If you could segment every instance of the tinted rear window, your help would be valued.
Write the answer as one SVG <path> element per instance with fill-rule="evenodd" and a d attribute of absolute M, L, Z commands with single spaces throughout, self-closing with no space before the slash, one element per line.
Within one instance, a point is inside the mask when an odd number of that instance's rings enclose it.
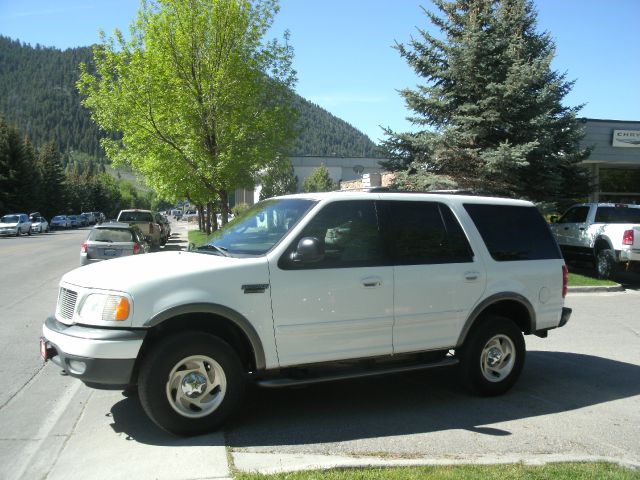
<path fill-rule="evenodd" d="M 124 222 L 148 222 L 153 223 L 153 217 L 151 213 L 147 212 L 122 212 L 117 221 Z"/>
<path fill-rule="evenodd" d="M 598 207 L 596 212 L 595 223 L 615 223 L 619 224 L 624 223 L 631 223 L 640 224 L 640 208 L 626 207 L 620 207 L 611 206 L 607 207 Z"/>
<path fill-rule="evenodd" d="M 547 224 L 536 207 L 497 205 L 465 204 L 465 208 L 471 217 L 479 231 L 493 259 L 497 261 L 507 261 L 557 259 L 563 258 Z"/>
<path fill-rule="evenodd" d="M 117 229 L 101 228 L 92 230 L 89 235 L 88 240 L 92 241 L 109 242 L 130 242 L 134 241 L 133 237 L 132 232 L 126 229 Z"/>
<path fill-rule="evenodd" d="M 458 263 L 469 262 L 473 261 L 473 254 L 461 227 L 447 206 L 436 202 L 412 201 L 390 201 L 381 203 L 388 209 L 389 218 L 386 223 L 385 236 L 388 244 L 392 246 L 391 255 L 396 264 L 406 265 L 425 264 Z"/>

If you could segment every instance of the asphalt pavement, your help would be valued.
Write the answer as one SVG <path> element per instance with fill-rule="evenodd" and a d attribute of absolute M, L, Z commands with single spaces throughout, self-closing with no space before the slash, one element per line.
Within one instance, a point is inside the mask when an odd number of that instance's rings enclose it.
<path fill-rule="evenodd" d="M 568 325 L 550 333 L 548 339 L 526 336 L 528 355 L 521 379 L 508 394 L 490 399 L 474 397 L 460 386 L 452 369 L 277 390 L 251 388 L 239 415 L 221 431 L 193 438 L 177 438 L 157 428 L 146 417 L 135 394 L 89 389 L 79 381 L 62 375 L 56 366 L 37 362 L 37 339 L 44 312 L 54 307 L 58 273 L 53 264 L 77 260 L 78 246 L 63 247 L 64 237 L 59 236 L 61 254 L 44 273 L 28 278 L 40 291 L 22 292 L 17 286 L 10 293 L 17 298 L 12 302 L 0 294 L 5 306 L 1 317 L 23 315 L 26 330 L 28 341 L 2 325 L 11 342 L 2 342 L 0 373 L 8 385 L 0 395 L 0 478 L 7 479 L 205 479 L 229 479 L 235 470 L 268 473 L 301 469 L 377 465 L 402 465 L 578 461 L 603 460 L 640 468 L 640 315 L 640 292 L 629 288 L 622 292 L 570 293 L 566 304 L 575 311 Z M 178 221 L 166 249 L 186 249 L 187 224 Z M 0 244 L 0 259 L 4 262 L 22 247 L 16 243 Z M 33 350 L 24 366 L 15 364 L 23 349 Z M 20 275 L 11 270 L 16 279 L 3 280 L 2 286 L 20 283 Z M 28 244 L 32 256 L 41 246 Z"/>

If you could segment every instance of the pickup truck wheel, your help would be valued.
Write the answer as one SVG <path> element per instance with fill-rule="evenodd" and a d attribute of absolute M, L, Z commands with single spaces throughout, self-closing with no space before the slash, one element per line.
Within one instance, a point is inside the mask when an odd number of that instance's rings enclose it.
<path fill-rule="evenodd" d="M 598 252 L 596 258 L 596 271 L 598 278 L 603 279 L 607 279 L 614 273 L 616 265 L 615 257 L 614 252 L 610 249 L 603 249 Z"/>
<path fill-rule="evenodd" d="M 245 383 L 241 362 L 235 352 L 227 343 L 212 335 L 201 332 L 190 332 L 173 336 L 159 343 L 143 362 L 139 376 L 138 389 L 141 403 L 148 416 L 160 427 L 177 435 L 195 435 L 211 431 L 217 428 L 238 408 L 244 395 Z"/>
<path fill-rule="evenodd" d="M 523 335 L 514 322 L 506 318 L 490 316 L 471 331 L 460 353 L 462 373 L 467 385 L 474 393 L 485 396 L 492 396 L 502 394 L 511 388 L 517 380 L 523 368 L 526 350 Z"/>

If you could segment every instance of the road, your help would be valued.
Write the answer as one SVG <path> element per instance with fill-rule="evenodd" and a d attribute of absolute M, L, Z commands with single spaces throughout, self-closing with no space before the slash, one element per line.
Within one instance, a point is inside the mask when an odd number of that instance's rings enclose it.
<path fill-rule="evenodd" d="M 632 289 L 619 293 L 593 294 L 570 294 L 566 303 L 575 310 L 569 325 L 551 333 L 547 339 L 527 337 L 528 356 L 520 383 L 505 396 L 489 399 L 470 396 L 457 384 L 451 370 L 388 377 L 283 390 L 252 389 L 240 416 L 230 423 L 224 431 L 189 439 L 176 438 L 159 430 L 147 420 L 135 395 L 127 397 L 120 392 L 91 390 L 72 378 L 62 376 L 54 364 L 41 365 L 37 343 L 43 319 L 54 311 L 59 277 L 79 263 L 79 247 L 87 232 L 79 230 L 48 235 L 0 239 L 0 379 L 4 388 L 0 390 L 0 479 L 33 479 L 228 478 L 230 474 L 227 451 L 235 469 L 269 472 L 304 467 L 338 465 L 542 461 L 604 459 L 640 467 L 640 292 Z M 174 232 L 184 234 L 184 223 L 173 225 Z M 180 248 L 174 237 L 167 248 Z"/>

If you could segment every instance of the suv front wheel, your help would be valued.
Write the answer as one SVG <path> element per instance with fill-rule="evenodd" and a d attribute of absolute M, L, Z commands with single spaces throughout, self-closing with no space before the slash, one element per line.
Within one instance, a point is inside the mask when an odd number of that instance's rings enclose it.
<path fill-rule="evenodd" d="M 463 376 L 469 388 L 475 393 L 485 396 L 492 396 L 502 394 L 511 388 L 518 378 L 523 367 L 526 352 L 524 339 L 522 333 L 513 321 L 502 317 L 490 316 L 473 328 L 460 352 L 461 367 Z"/>
<path fill-rule="evenodd" d="M 156 345 L 143 362 L 140 372 L 138 386 L 140 401 L 145 411 L 158 426 L 176 435 L 194 435 L 214 430 L 224 422 L 239 406 L 244 395 L 245 381 L 241 362 L 235 352 L 227 343 L 212 335 L 202 332 L 189 332 L 167 338 Z"/>

